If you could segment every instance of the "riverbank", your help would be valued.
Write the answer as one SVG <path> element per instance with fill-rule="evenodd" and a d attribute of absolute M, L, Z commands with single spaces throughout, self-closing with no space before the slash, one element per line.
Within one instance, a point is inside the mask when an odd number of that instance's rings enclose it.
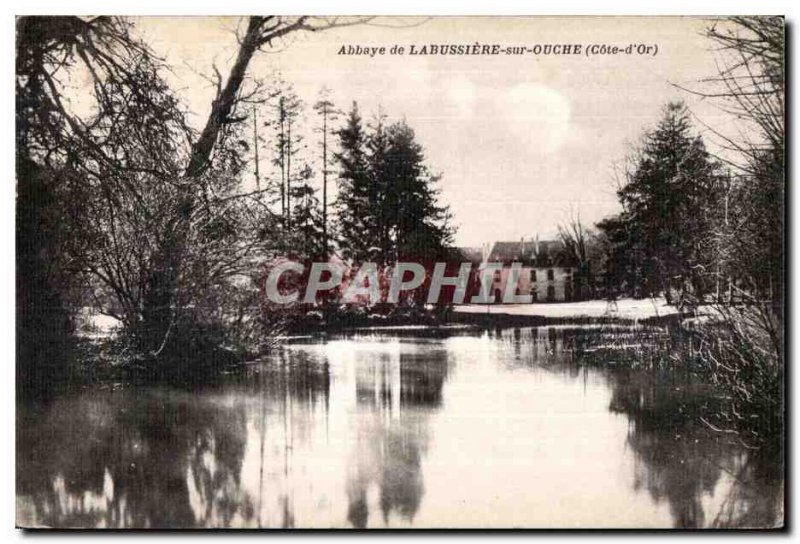
<path fill-rule="evenodd" d="M 624 299 L 614 302 L 599 300 L 559 303 L 468 305 L 458 305 L 439 311 L 409 308 L 399 309 L 386 313 L 386 307 L 369 311 L 363 307 L 345 307 L 336 312 L 313 311 L 296 315 L 294 321 L 289 321 L 276 340 L 291 343 L 303 338 L 341 333 L 362 333 L 404 336 L 437 337 L 464 334 L 473 329 L 502 329 L 506 328 L 567 326 L 571 327 L 664 326 L 681 319 L 678 310 L 661 299 Z M 216 376 L 221 372 L 233 370 L 261 357 L 255 353 L 242 358 L 229 349 L 222 348 L 193 353 L 191 357 L 161 365 L 149 365 L 116 341 L 119 323 L 110 318 L 88 312 L 81 316 L 84 327 L 74 358 L 72 377 L 80 383 L 127 381 L 165 381 L 191 382 Z M 636 359 L 651 360 L 651 356 Z M 602 331 L 593 331 L 593 337 Z M 170 376 L 161 376 L 166 370 Z"/>
<path fill-rule="evenodd" d="M 612 318 L 630 320 L 656 318 L 679 314 L 678 309 L 674 306 L 668 305 L 663 297 L 642 299 L 623 299 L 613 302 L 609 302 L 605 300 L 592 300 L 576 302 L 519 304 L 497 304 L 491 305 L 469 304 L 454 306 L 453 312 L 457 314 L 483 314 L 501 316 L 523 316 L 560 319 L 573 318 Z"/>
<path fill-rule="evenodd" d="M 623 299 L 613 302 L 598 300 L 558 303 L 508 304 L 480 305 L 476 304 L 454 306 L 448 317 L 449 322 L 487 327 L 505 327 L 540 326 L 566 324 L 601 324 L 608 323 L 655 324 L 679 319 L 680 315 L 678 309 L 667 304 L 663 297 L 653 299 Z"/>
<path fill-rule="evenodd" d="M 511 304 L 467 304 L 455 305 L 445 316 L 435 316 L 426 312 L 407 313 L 389 316 L 375 313 L 354 312 L 339 319 L 333 328 L 338 330 L 344 328 L 361 328 L 368 326 L 436 327 L 454 323 L 476 322 L 469 316 L 492 316 L 492 321 L 513 323 L 519 321 L 525 324 L 546 324 L 552 321 L 558 322 L 571 321 L 581 322 L 594 321 L 624 320 L 629 321 L 656 319 L 679 314 L 676 307 L 667 304 L 663 297 L 642 299 L 621 299 L 615 302 L 601 300 L 555 303 Z M 81 317 L 84 326 L 81 336 L 92 339 L 101 339 L 111 336 L 120 325 L 117 320 L 104 315 L 85 313 Z M 315 330 L 328 328 L 320 312 L 310 312 L 305 324 Z"/>

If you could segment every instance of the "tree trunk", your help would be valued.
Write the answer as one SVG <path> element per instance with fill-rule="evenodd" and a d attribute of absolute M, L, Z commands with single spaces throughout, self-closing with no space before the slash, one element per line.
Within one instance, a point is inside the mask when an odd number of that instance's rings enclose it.
<path fill-rule="evenodd" d="M 246 34 L 241 42 L 238 54 L 227 81 L 214 100 L 205 126 L 199 138 L 192 146 L 190 159 L 184 172 L 185 182 L 179 196 L 174 214 L 160 248 L 155 255 L 143 302 L 140 340 L 145 351 L 154 356 L 160 355 L 173 328 L 179 320 L 177 301 L 181 266 L 184 260 L 190 220 L 195 203 L 195 188 L 191 182 L 202 176 L 207 169 L 221 129 L 234 107 L 237 95 L 245 78 L 247 67 L 258 47 L 264 19 L 251 16 Z"/>

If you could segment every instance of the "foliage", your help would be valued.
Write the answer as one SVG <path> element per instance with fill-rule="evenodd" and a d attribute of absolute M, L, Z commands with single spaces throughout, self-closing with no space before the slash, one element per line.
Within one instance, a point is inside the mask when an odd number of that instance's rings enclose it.
<path fill-rule="evenodd" d="M 714 424 L 721 429 L 738 435 L 745 443 L 779 452 L 783 430 L 784 340 L 784 236 L 785 138 L 784 99 L 785 78 L 784 55 L 784 20 L 779 17 L 733 17 L 724 24 L 711 25 L 706 34 L 717 46 L 718 74 L 706 82 L 707 88 L 696 93 L 713 100 L 740 121 L 740 137 L 735 139 L 714 131 L 734 159 L 730 161 L 734 174 L 726 187 L 724 203 L 710 234 L 719 252 L 719 266 L 715 272 L 718 283 L 727 280 L 727 297 L 717 296 L 716 321 L 704 331 L 702 358 L 715 380 L 726 393 L 727 408 L 714 416 Z"/>
<path fill-rule="evenodd" d="M 783 375 L 781 335 L 769 307 L 755 304 L 739 306 L 718 306 L 715 319 L 698 330 L 697 346 L 698 357 L 714 382 L 724 394 L 721 408 L 707 415 L 707 424 L 718 430 L 736 434 L 743 443 L 751 447 L 766 447 L 774 452 L 779 451 L 783 425 Z"/>
<path fill-rule="evenodd" d="M 180 170 L 175 161 L 185 149 L 186 129 L 179 106 L 158 75 L 160 61 L 131 32 L 131 26 L 121 19 L 102 17 L 86 20 L 73 17 L 18 19 L 16 91 L 17 100 L 18 262 L 18 289 L 20 361 L 24 368 L 17 368 L 24 388 L 29 381 L 48 377 L 58 380 L 58 372 L 52 367 L 65 358 L 56 349 L 45 354 L 46 361 L 39 360 L 36 343 L 46 343 L 53 332 L 53 347 L 64 345 L 63 337 L 70 327 L 62 325 L 76 308 L 87 302 L 83 292 L 88 276 L 112 290 L 119 285 L 114 275 L 123 267 L 133 268 L 136 255 L 126 254 L 127 248 L 117 242 L 126 234 L 115 231 L 117 215 L 128 218 L 132 208 L 144 208 L 150 195 L 167 189 Z M 65 91 L 70 81 L 82 74 L 89 75 L 91 107 L 84 115 L 77 115 Z M 119 206 L 110 223 L 107 208 Z M 117 291 L 115 296 L 122 305 L 128 301 Z"/>
<path fill-rule="evenodd" d="M 384 117 L 378 116 L 373 124 L 365 130 L 356 104 L 354 104 L 344 126 L 339 132 L 341 150 L 335 156 L 340 166 L 340 193 L 337 201 L 340 244 L 344 255 L 349 258 L 387 263 L 403 258 L 433 258 L 443 255 L 452 241 L 453 230 L 450 225 L 449 207 L 438 205 L 438 190 L 434 187 L 441 177 L 431 173 L 425 164 L 423 147 L 416 141 L 414 131 L 403 121 L 386 126 Z"/>
<path fill-rule="evenodd" d="M 700 272 L 710 266 L 705 245 L 717 198 L 715 189 L 720 172 L 719 164 L 711 159 L 700 136 L 692 136 L 688 111 L 682 103 L 667 104 L 657 128 L 645 134 L 632 169 L 627 175 L 626 184 L 617 192 L 624 211 L 618 217 L 598 225 L 606 234 L 611 246 L 612 273 L 621 289 L 637 296 L 650 296 L 663 292 L 671 303 L 676 292 L 682 297 L 692 296 L 700 300 L 709 288 Z"/>
<path fill-rule="evenodd" d="M 706 423 L 714 429 L 736 435 L 748 446 L 778 450 L 783 426 L 784 183 L 784 21 L 776 17 L 736 17 L 714 23 L 706 33 L 715 45 L 719 74 L 704 80 L 704 90 L 690 92 L 712 100 L 739 121 L 736 138 L 706 126 L 721 148 L 718 159 L 711 159 L 699 137 L 692 137 L 687 111 L 681 104 L 670 104 L 656 130 L 648 134 L 618 194 L 624 211 L 598 224 L 606 250 L 606 283 L 610 291 L 631 293 L 642 296 L 663 292 L 685 309 L 711 313 L 711 319 L 698 325 L 690 343 L 673 346 L 678 359 L 697 363 L 709 374 L 725 398 L 721 408 L 709 412 Z"/>
<path fill-rule="evenodd" d="M 354 102 L 346 118 L 344 126 L 337 131 L 340 150 L 333 155 L 340 168 L 339 176 L 339 192 L 335 206 L 337 211 L 337 231 L 343 256 L 350 259 L 368 257 L 371 248 L 378 247 L 376 238 L 377 228 L 371 207 L 369 168 L 366 152 L 367 135 L 364 129 L 361 116 L 357 104 Z"/>
<path fill-rule="evenodd" d="M 64 368 L 50 356 L 64 351 L 72 331 L 71 314 L 89 304 L 120 320 L 129 348 L 157 367 L 201 357 L 195 348 L 218 348 L 231 342 L 242 342 L 257 321 L 256 286 L 248 277 L 259 255 L 274 247 L 279 234 L 275 216 L 254 195 L 241 191 L 248 149 L 242 130 L 243 111 L 259 93 L 259 83 L 246 77 L 251 58 L 261 49 L 294 32 L 317 30 L 358 23 L 365 18 L 249 17 L 239 36 L 237 55 L 226 79 L 215 69 L 216 95 L 200 132 L 188 127 L 187 114 L 161 75 L 168 68 L 134 32 L 131 23 L 120 17 L 22 17 L 18 19 L 16 78 L 18 209 L 18 305 L 20 309 L 18 373 L 22 384 L 44 383 L 43 377 L 59 380 Z M 81 97 L 72 90 L 79 81 L 89 81 Z M 43 351 L 35 344 L 45 342 L 53 348 Z M 52 342 L 43 340 L 53 331 Z"/>

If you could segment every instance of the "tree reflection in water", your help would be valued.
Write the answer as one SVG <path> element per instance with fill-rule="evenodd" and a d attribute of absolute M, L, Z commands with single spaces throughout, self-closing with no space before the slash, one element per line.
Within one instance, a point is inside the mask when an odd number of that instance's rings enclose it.
<path fill-rule="evenodd" d="M 675 526 L 685 528 L 714 527 L 768 527 L 780 522 L 780 463 L 774 459 L 765 459 L 760 452 L 746 450 L 730 435 L 711 431 L 700 419 L 703 407 L 714 400 L 710 387 L 697 382 L 690 377 L 667 374 L 617 371 L 608 375 L 613 388 L 610 411 L 625 414 L 629 420 L 628 441 L 635 453 L 634 487 L 645 487 L 654 499 L 668 501 Z M 710 497 L 723 489 L 727 495 L 720 501 L 709 501 Z"/>
<path fill-rule="evenodd" d="M 409 344 L 396 343 L 393 348 L 365 355 L 362 359 L 354 361 L 358 370 L 356 377 L 356 392 L 360 413 L 356 436 L 356 447 L 352 457 L 353 470 L 348 480 L 347 491 L 349 505 L 347 516 L 349 522 L 356 528 L 368 527 L 369 513 L 368 491 L 375 485 L 379 491 L 379 506 L 384 524 L 389 524 L 392 512 L 411 523 L 418 509 L 424 490 L 421 461 L 428 444 L 428 422 L 432 410 L 439 409 L 448 366 L 447 355 L 442 351 L 438 352 L 409 350 Z"/>
<path fill-rule="evenodd" d="M 498 521 L 529 519 L 507 502 L 517 495 L 568 520 L 592 519 L 537 494 L 548 488 L 554 493 L 568 482 L 540 479 L 563 470 L 563 460 L 552 448 L 575 447 L 574 462 L 590 459 L 593 449 L 578 436 L 585 431 L 611 459 L 581 468 L 588 481 L 570 489 L 590 497 L 605 495 L 604 485 L 617 485 L 612 510 L 626 512 L 625 506 L 639 506 L 638 513 L 608 523 L 670 523 L 677 527 L 764 527 L 782 522 L 781 465 L 744 450 L 728 436 L 711 433 L 696 417 L 703 404 L 714 400 L 707 387 L 680 375 L 581 366 L 577 346 L 588 345 L 580 329 L 543 327 L 461 332 L 465 338 L 362 336 L 290 345 L 244 375 L 225 377 L 216 385 L 188 391 L 163 387 L 88 389 L 65 394 L 48 403 L 17 407 L 17 510 L 20 524 L 66 527 L 375 527 L 437 523 L 458 508 L 481 504 L 482 496 L 456 497 L 447 486 L 468 474 L 486 485 L 464 486 L 464 493 L 486 493 L 487 484 L 509 511 L 494 512 Z M 619 474 L 593 484 L 592 472 L 619 466 Z M 490 457 L 482 461 L 456 445 L 467 443 Z M 506 465 L 495 452 L 526 462 Z M 558 417 L 568 424 L 568 436 L 561 433 Z M 465 457 L 453 464 L 453 454 Z M 484 400 L 473 396 L 485 390 Z"/>
<path fill-rule="evenodd" d="M 30 412 L 18 422 L 18 473 L 17 483 L 18 493 L 30 499 L 36 524 L 63 527 L 190 527 L 212 516 L 223 525 L 237 516 L 249 516 L 253 506 L 238 492 L 244 439 L 244 414 L 240 408 L 206 403 L 198 406 L 189 392 L 159 390 L 141 391 L 104 391 L 90 395 L 80 394 L 60 399 L 48 407 L 42 420 Z"/>
<path fill-rule="evenodd" d="M 610 412 L 625 415 L 628 420 L 627 441 L 634 453 L 633 489 L 645 489 L 656 502 L 667 501 L 675 528 L 769 527 L 782 523 L 782 465 L 780 460 L 758 451 L 746 450 L 732 435 L 714 432 L 701 422 L 700 417 L 715 400 L 713 388 L 692 374 L 678 371 L 641 371 L 608 368 L 601 370 L 611 389 Z M 589 369 L 581 364 L 583 349 L 620 344 L 620 339 L 631 335 L 636 327 L 605 327 L 592 328 L 563 326 L 530 328 L 500 329 L 489 331 L 488 337 L 512 346 L 515 357 L 508 361 L 507 365 L 534 365 L 575 377 Z M 621 359 L 631 355 L 619 353 Z"/>

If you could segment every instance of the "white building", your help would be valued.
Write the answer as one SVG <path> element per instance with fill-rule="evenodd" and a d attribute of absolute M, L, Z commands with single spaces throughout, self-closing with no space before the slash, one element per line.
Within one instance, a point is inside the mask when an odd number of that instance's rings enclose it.
<path fill-rule="evenodd" d="M 495 302 L 502 302 L 503 296 L 511 271 L 511 264 L 521 263 L 522 267 L 515 294 L 532 296 L 532 302 L 560 302 L 574 300 L 576 296 L 574 278 L 577 264 L 572 256 L 568 254 L 562 242 L 558 240 L 549 240 L 541 241 L 537 239 L 523 240 L 513 242 L 499 241 L 494 243 L 490 249 L 484 251 L 483 263 L 501 263 L 503 268 L 495 271 L 492 289 Z"/>

